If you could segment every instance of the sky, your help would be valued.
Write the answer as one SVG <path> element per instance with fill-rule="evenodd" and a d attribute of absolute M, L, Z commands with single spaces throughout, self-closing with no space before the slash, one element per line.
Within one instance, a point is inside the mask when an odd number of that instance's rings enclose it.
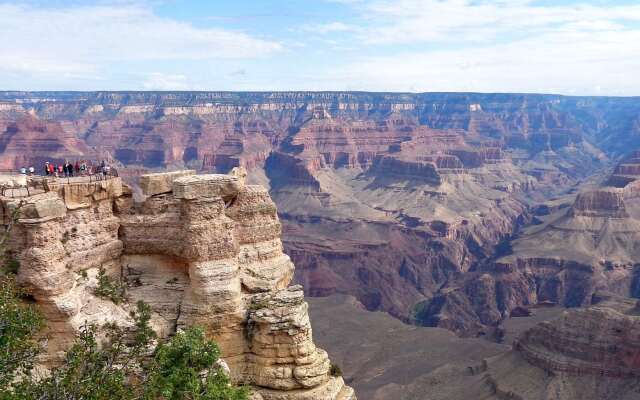
<path fill-rule="evenodd" d="M 0 90 L 228 90 L 232 91 L 313 90 L 351 90 L 409 92 L 452 91 L 554 93 L 570 95 L 602 95 L 625 96 L 640 95 L 640 0 L 234 0 L 52 0 L 0 1 Z"/>

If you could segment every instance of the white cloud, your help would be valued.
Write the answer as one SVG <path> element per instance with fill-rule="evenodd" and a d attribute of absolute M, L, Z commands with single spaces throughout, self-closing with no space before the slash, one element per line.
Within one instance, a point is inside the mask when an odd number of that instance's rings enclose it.
<path fill-rule="evenodd" d="M 302 30 L 313 33 L 324 34 L 340 32 L 351 32 L 360 30 L 357 26 L 343 23 L 344 22 L 330 22 L 332 23 L 320 24 L 313 24 L 307 25 L 302 27 Z"/>
<path fill-rule="evenodd" d="M 335 85 L 359 90 L 414 91 L 551 92 L 569 94 L 639 95 L 640 87 L 637 72 L 640 68 L 640 5 L 618 6 L 575 5 L 571 6 L 536 6 L 530 0 L 495 1 L 436 0 L 375 0 L 350 2 L 359 15 L 360 25 L 352 30 L 352 37 L 343 36 L 342 41 L 359 44 L 359 48 L 369 50 L 368 54 L 357 57 L 355 61 L 333 68 L 324 78 Z"/>
<path fill-rule="evenodd" d="M 208 60 L 253 58 L 271 54 L 282 49 L 281 43 L 253 37 L 245 33 L 215 28 L 199 28 L 187 23 L 157 16 L 147 7 L 127 3 L 118 5 L 112 5 L 60 8 L 41 8 L 4 4 L 0 4 L 0 70 L 15 72 L 31 72 L 37 74 L 52 74 L 63 71 L 89 75 L 111 63 L 186 60 Z"/>
<path fill-rule="evenodd" d="M 154 72 L 149 75 L 142 85 L 145 90 L 189 90 L 190 86 L 185 75 L 179 74 L 166 74 L 158 72 Z"/>
<path fill-rule="evenodd" d="M 640 22 L 640 5 L 624 6 L 602 6 L 584 5 L 562 6 L 534 6 L 531 1 L 487 1 L 483 2 L 464 0 L 376 0 L 369 2 L 357 3 L 353 6 L 362 12 L 362 17 L 367 21 L 366 26 L 358 36 L 363 41 L 373 43 L 399 44 L 429 42 L 475 42 L 501 40 L 513 35 L 531 35 L 570 25 L 576 28 L 622 28 L 621 22 Z"/>
<path fill-rule="evenodd" d="M 595 36 L 584 33 L 559 34 L 551 33 L 510 43 L 461 49 L 454 49 L 426 52 L 403 52 L 392 56 L 370 57 L 333 70 L 336 81 L 356 89 L 405 91 L 468 91 L 491 92 L 536 92 L 584 95 L 627 95 L 640 93 L 640 81 L 636 78 L 640 67 L 640 31 L 626 32 L 612 31 Z"/>

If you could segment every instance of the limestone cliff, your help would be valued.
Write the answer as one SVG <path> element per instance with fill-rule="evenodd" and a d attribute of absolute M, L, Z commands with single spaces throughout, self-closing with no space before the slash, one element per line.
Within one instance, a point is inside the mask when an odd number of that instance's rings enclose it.
<path fill-rule="evenodd" d="M 55 364 L 82 324 L 114 322 L 124 326 L 131 326 L 129 313 L 132 304 L 141 299 L 150 304 L 153 311 L 152 325 L 160 335 L 166 337 L 182 327 L 196 324 L 204 327 L 208 335 L 219 343 L 234 380 L 254 387 L 254 398 L 267 400 L 356 399 L 353 390 L 344 384 L 342 378 L 331 375 L 328 354 L 314 345 L 306 303 L 301 286 L 289 286 L 295 266 L 283 252 L 276 208 L 265 188 L 244 184 L 245 172 L 235 169 L 231 175 L 195 175 L 192 170 L 144 176 L 140 181 L 147 199 L 134 204 L 130 190 L 118 178 L 88 183 L 85 178 L 74 178 L 60 185 L 47 184 L 47 192 L 25 198 L 10 249 L 21 264 L 17 280 L 29 290 L 47 318 L 48 362 Z M 126 301 L 119 304 L 95 295 L 96 278 L 101 269 L 127 287 Z M 4 224 L 19 199 L 2 198 L 2 213 Z"/>

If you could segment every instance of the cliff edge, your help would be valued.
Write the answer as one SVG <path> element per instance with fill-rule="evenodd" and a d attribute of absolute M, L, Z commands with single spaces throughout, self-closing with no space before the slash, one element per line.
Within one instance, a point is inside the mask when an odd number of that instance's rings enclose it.
<path fill-rule="evenodd" d="M 244 184 L 246 172 L 235 168 L 231 175 L 195 175 L 194 170 L 145 175 L 140 182 L 146 196 L 144 203 L 134 203 L 131 192 L 118 177 L 92 183 L 78 177 L 61 184 L 49 183 L 45 193 L 18 199 L 0 198 L 2 222 L 7 224 L 13 209 L 22 201 L 22 206 L 10 245 L 13 256 L 20 261 L 18 281 L 27 288 L 47 318 L 47 363 L 55 365 L 82 325 L 88 322 L 100 325 L 111 322 L 124 326 L 133 326 L 129 312 L 137 300 L 145 300 L 153 310 L 152 325 L 160 336 L 166 337 L 185 326 L 199 325 L 219 344 L 234 381 L 252 386 L 254 399 L 275 400 L 343 400 L 356 399 L 353 390 L 338 376 L 333 376 L 327 353 L 315 346 L 302 286 L 289 286 L 295 267 L 282 249 L 280 224 L 274 204 L 265 188 Z M 106 275 L 126 288 L 125 302 L 117 302 L 95 295 L 100 275 Z"/>

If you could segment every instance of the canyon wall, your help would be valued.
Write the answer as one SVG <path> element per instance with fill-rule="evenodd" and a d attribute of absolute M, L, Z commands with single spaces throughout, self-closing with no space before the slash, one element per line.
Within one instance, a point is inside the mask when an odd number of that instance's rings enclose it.
<path fill-rule="evenodd" d="M 125 327 L 133 327 L 130 313 L 139 299 L 148 302 L 153 312 L 151 325 L 162 338 L 185 326 L 199 325 L 219 344 L 234 381 L 251 386 L 254 399 L 276 400 L 293 399 L 355 399 L 354 393 L 339 376 L 332 376 L 328 354 L 314 345 L 306 303 L 301 286 L 290 286 L 294 269 L 293 263 L 283 252 L 280 236 L 281 228 L 275 205 L 263 187 L 245 184 L 246 171 L 236 168 L 231 175 L 196 175 L 194 170 L 143 176 L 140 183 L 146 197 L 143 203 L 134 203 L 131 190 L 117 177 L 90 183 L 86 177 L 47 181 L 46 192 L 23 198 L 1 198 L 3 223 L 7 223 L 15 207 L 21 207 L 18 222 L 11 238 L 10 252 L 20 263 L 18 282 L 25 287 L 42 310 L 47 321 L 47 362 L 55 365 L 73 340 L 77 331 L 87 322 L 96 324 L 115 323 Z M 127 288 L 124 302 L 98 296 L 99 279 L 104 274 Z"/>
<path fill-rule="evenodd" d="M 635 151 L 617 167 L 609 177 L 605 177 L 599 185 L 592 185 L 575 194 L 570 194 L 533 209 L 533 223 L 522 229 L 508 242 L 508 248 L 488 259 L 474 271 L 447 282 L 433 298 L 420 304 L 416 310 L 416 318 L 428 325 L 441 326 L 466 334 L 487 333 L 489 327 L 496 327 L 518 307 L 540 304 L 556 304 L 566 307 L 578 307 L 590 305 L 596 292 L 602 290 L 628 297 L 638 297 L 639 268 L 640 253 L 637 244 L 640 239 L 640 213 L 635 176 L 627 175 L 621 180 L 621 166 L 634 166 Z"/>
<path fill-rule="evenodd" d="M 353 294 L 370 310 L 385 310 L 406 321 L 444 326 L 460 331 L 479 332 L 508 315 L 512 307 L 549 298 L 568 305 L 582 304 L 588 297 L 591 273 L 581 274 L 593 260 L 550 257 L 533 253 L 498 261 L 505 248 L 519 248 L 510 239 L 524 225 L 544 218 L 531 211 L 531 205 L 564 195 L 589 176 L 609 166 L 610 159 L 640 144 L 637 119 L 640 112 L 640 100 L 632 98 L 597 98 L 523 94 L 291 92 L 0 92 L 0 169 L 67 159 L 108 160 L 130 184 L 139 173 L 187 167 L 207 172 L 221 172 L 243 165 L 250 172 L 249 181 L 265 186 L 277 205 L 283 225 L 283 245 L 298 267 L 296 278 L 310 295 Z M 636 173 L 631 159 L 612 176 L 620 188 Z M 628 264 L 598 284 L 623 286 L 630 275 Z M 577 214 L 604 199 L 605 193 L 575 205 Z M 536 285 L 534 277 L 525 272 L 535 268 L 547 283 Z M 455 310 L 455 319 L 446 319 L 447 303 Z M 476 316 L 485 303 L 491 305 L 489 314 Z M 566 283 L 580 276 L 576 290 Z M 589 232 L 589 216 L 579 216 Z M 556 238 L 535 243 L 554 245 Z M 599 241 L 602 249 L 616 241 Z M 580 224 L 566 229 L 584 229 Z"/>

